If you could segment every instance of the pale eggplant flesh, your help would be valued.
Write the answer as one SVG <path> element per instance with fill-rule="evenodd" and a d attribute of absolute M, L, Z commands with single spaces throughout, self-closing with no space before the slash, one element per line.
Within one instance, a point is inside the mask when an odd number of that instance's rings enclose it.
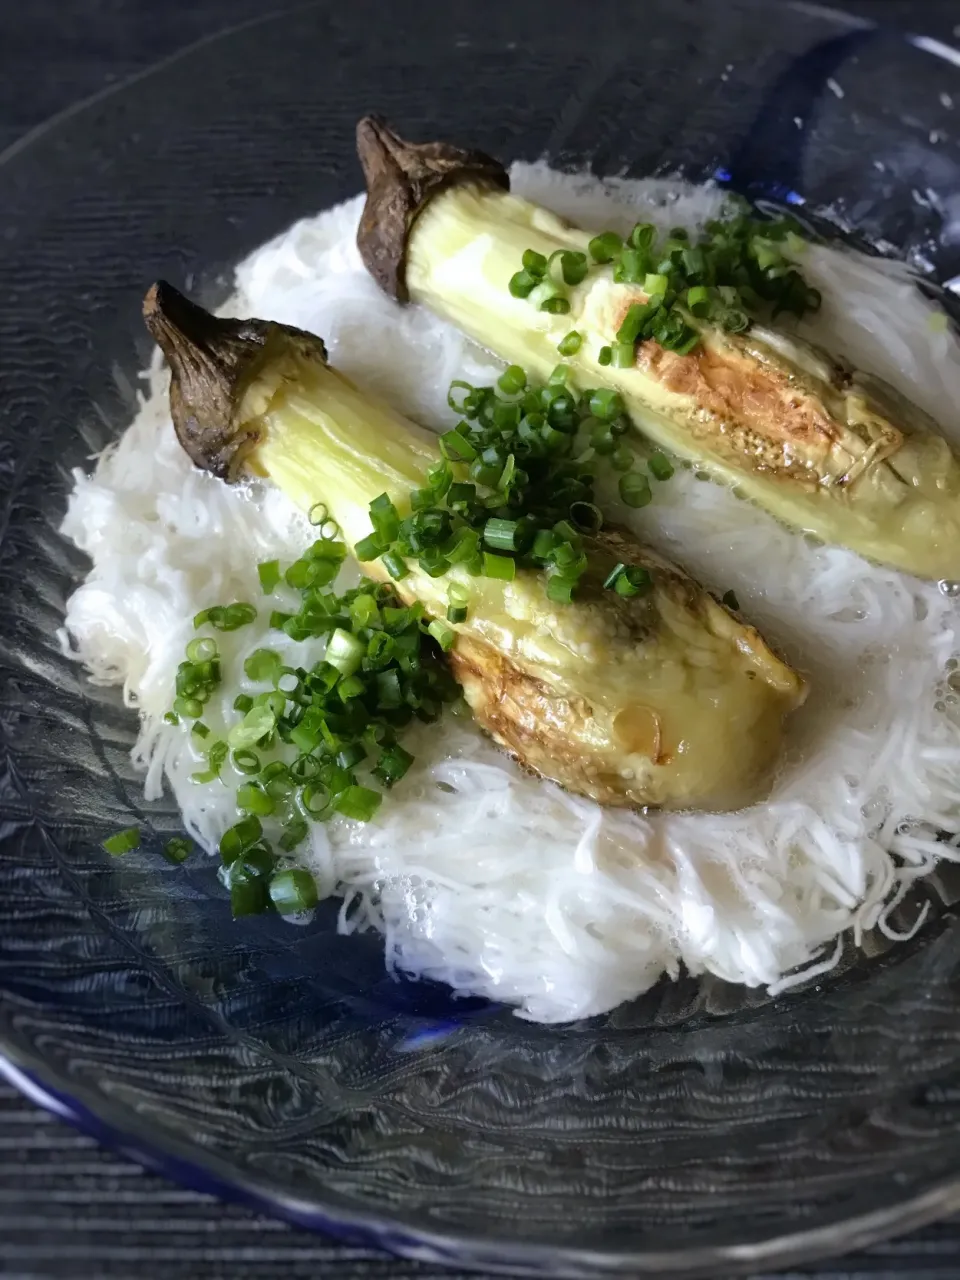
<path fill-rule="evenodd" d="M 377 282 L 394 297 L 424 304 L 498 355 L 546 379 L 557 362 L 557 343 L 572 329 L 582 334 L 581 348 L 567 359 L 580 386 L 608 386 L 620 392 L 634 424 L 652 441 L 732 487 L 788 525 L 882 563 L 926 578 L 960 580 L 960 460 L 934 421 L 885 382 L 857 370 L 793 334 L 755 323 L 738 335 L 697 320 L 702 342 L 688 355 L 666 350 L 652 339 L 638 343 L 632 368 L 599 364 L 600 349 L 613 343 L 630 305 L 648 300 L 642 287 L 614 282 L 610 266 L 593 268 L 582 283 L 569 289 L 570 313 L 551 315 L 510 294 L 507 284 L 528 247 L 548 256 L 559 249 L 586 250 L 591 234 L 508 192 L 508 175 L 492 158 L 439 143 L 422 146 L 405 142 L 377 117 L 366 117 L 358 128 L 358 145 L 369 193 L 357 236 L 361 255 Z"/>
<path fill-rule="evenodd" d="M 479 724 L 526 768 L 579 794 L 613 806 L 732 809 L 765 797 L 778 764 L 785 717 L 804 699 L 804 680 L 770 649 L 756 629 L 625 531 L 606 529 L 588 545 L 590 567 L 573 604 L 550 602 L 540 570 L 519 568 L 512 583 L 470 574 L 460 565 L 436 580 L 408 561 L 409 574 L 393 586 L 402 601 L 420 600 L 429 614 L 444 618 L 451 581 L 461 586 L 469 602 L 467 621 L 457 624 L 449 663 Z M 172 367 L 171 410 L 179 439 L 195 463 L 229 482 L 250 474 L 267 475 L 305 512 L 323 500 L 351 546 L 370 532 L 369 502 L 385 491 L 403 514 L 409 511 L 409 496 L 441 457 L 434 437 L 360 389 L 328 364 L 321 339 L 274 323 L 217 319 L 162 283 L 148 293 L 144 317 Z M 617 561 L 643 566 L 653 579 L 651 591 L 625 599 L 601 584 Z M 381 562 L 366 563 L 365 573 L 387 580 Z"/>

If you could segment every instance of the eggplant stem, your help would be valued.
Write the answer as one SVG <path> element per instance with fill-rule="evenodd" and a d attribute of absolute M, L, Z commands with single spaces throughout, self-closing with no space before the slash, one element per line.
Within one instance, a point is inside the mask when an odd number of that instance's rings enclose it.
<path fill-rule="evenodd" d="M 245 458 L 259 441 L 259 432 L 236 417 L 246 390 L 264 364 L 287 346 L 307 357 L 326 361 L 326 352 L 322 339 L 299 329 L 259 319 L 226 319 L 214 316 L 165 281 L 159 281 L 150 288 L 143 302 L 144 323 L 164 354 L 171 371 L 170 408 L 179 442 L 196 465 L 231 483 L 237 479 Z"/>
<path fill-rule="evenodd" d="M 502 164 L 482 151 L 462 149 L 441 141 L 418 144 L 405 141 L 378 115 L 367 115 L 357 125 L 357 148 L 367 187 L 367 198 L 358 228 L 357 245 L 365 266 L 382 290 L 401 303 L 409 300 L 405 276 L 407 241 L 413 222 L 428 201 L 446 187 L 466 182 L 485 183 L 508 191 L 510 179 Z"/>

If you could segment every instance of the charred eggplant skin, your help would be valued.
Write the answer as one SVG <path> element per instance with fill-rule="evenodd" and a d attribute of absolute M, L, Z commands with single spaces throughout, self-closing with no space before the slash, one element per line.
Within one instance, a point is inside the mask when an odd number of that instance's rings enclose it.
<path fill-rule="evenodd" d="M 482 182 L 508 191 L 509 178 L 501 163 L 480 151 L 465 150 L 444 142 L 410 144 L 393 132 L 382 117 L 372 115 L 362 118 L 357 127 L 357 147 L 367 183 L 368 195 L 358 229 L 358 245 L 364 265 L 382 290 L 402 303 L 409 299 L 406 283 L 406 248 L 409 231 L 419 211 L 432 198 L 447 187 L 467 181 Z"/>
<path fill-rule="evenodd" d="M 804 699 L 804 681 L 767 647 L 759 633 L 678 569 L 638 544 L 627 532 L 605 528 L 589 545 L 590 569 L 573 604 L 551 603 L 540 570 L 520 566 L 511 582 L 471 575 L 459 564 L 434 579 L 411 557 L 395 591 L 405 601 L 419 600 L 432 616 L 445 618 L 451 582 L 456 582 L 470 602 L 466 620 L 450 624 L 456 634 L 449 661 L 479 724 L 526 767 L 574 791 L 608 805 L 732 808 L 764 795 L 778 760 L 784 717 Z M 353 547 L 370 532 L 369 503 L 385 491 L 404 515 L 413 489 L 421 486 L 440 456 L 436 439 L 365 393 L 327 363 L 323 342 L 309 334 L 261 321 L 218 320 L 166 285 L 157 285 L 146 298 L 145 319 L 171 363 L 171 412 L 180 441 L 196 464 L 229 482 L 249 472 L 267 476 L 304 512 L 322 500 Z M 653 585 L 645 595 L 625 599 L 602 583 L 617 562 L 642 565 Z M 384 564 L 379 559 L 364 565 L 366 574 L 386 580 Z"/>
<path fill-rule="evenodd" d="M 237 423 L 237 411 L 247 388 L 274 351 L 286 345 L 302 349 L 305 356 L 326 363 L 327 355 L 323 341 L 317 336 L 292 327 L 261 320 L 234 320 L 215 317 L 167 283 L 160 280 L 151 287 L 142 303 L 145 325 L 171 366 L 171 412 L 178 438 L 186 453 L 197 466 L 230 483 L 238 478 L 245 460 L 260 439 L 255 429 Z"/>

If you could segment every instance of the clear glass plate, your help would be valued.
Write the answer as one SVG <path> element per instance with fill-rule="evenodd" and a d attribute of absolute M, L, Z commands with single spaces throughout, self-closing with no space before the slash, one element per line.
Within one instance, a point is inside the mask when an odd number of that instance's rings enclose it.
<path fill-rule="evenodd" d="M 117 691 L 94 688 L 59 653 L 54 634 L 84 559 L 58 537 L 70 472 L 126 426 L 148 344 L 138 314 L 144 286 L 160 275 L 217 300 L 238 258 L 289 223 L 359 189 L 352 130 L 361 113 L 380 109 L 413 137 L 443 135 L 497 154 L 641 175 L 678 168 L 822 214 L 950 279 L 960 270 L 952 209 L 960 179 L 952 97 L 960 98 L 958 56 L 812 5 L 647 1 L 607 22 L 584 6 L 550 18 L 478 4 L 412 14 L 401 32 L 367 4 L 305 7 L 205 43 L 42 129 L 3 157 L 0 259 L 0 1044 L 8 1073 L 38 1098 L 141 1159 L 201 1188 L 239 1197 L 299 1223 L 448 1264 L 522 1269 L 551 1276 L 651 1273 L 717 1277 L 851 1247 L 960 1207 L 960 929 L 950 906 L 960 895 L 945 875 L 925 886 L 939 908 L 914 942 L 851 957 L 829 980 L 776 1000 L 714 981 L 665 983 L 638 1002 L 582 1025 L 540 1029 L 482 1002 L 453 1002 L 442 988 L 388 979 L 376 936 L 337 937 L 332 906 L 304 931 L 267 918 L 233 924 L 210 866 L 168 867 L 158 846 L 179 824 L 169 800 L 145 806 L 128 754 L 136 728 Z M 141 851 L 118 863 L 99 849 L 105 834 L 133 822 L 150 832 Z"/>

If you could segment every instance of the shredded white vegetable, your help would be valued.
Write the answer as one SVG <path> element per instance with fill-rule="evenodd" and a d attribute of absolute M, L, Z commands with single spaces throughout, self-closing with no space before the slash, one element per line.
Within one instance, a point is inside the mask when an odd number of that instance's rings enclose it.
<path fill-rule="evenodd" d="M 926 584 L 790 532 L 727 490 L 682 469 L 640 513 L 622 513 L 644 537 L 720 592 L 734 588 L 742 609 L 810 680 L 811 698 L 790 723 L 783 770 L 770 800 L 738 814 L 635 815 L 601 808 L 524 775 L 461 717 L 417 730 L 408 744 L 418 761 L 368 826 L 342 820 L 314 825 L 302 856 L 325 892 L 343 894 L 342 930 L 373 926 L 384 933 L 388 966 L 515 1004 L 522 1017 L 553 1023 L 605 1011 L 680 968 L 777 991 L 833 967 L 846 929 L 858 938 L 875 925 L 896 939 L 887 918 L 911 882 L 958 849 L 936 842 L 938 830 L 960 837 L 960 730 L 956 713 L 958 586 Z M 262 599 L 255 566 L 265 559 L 293 560 L 311 535 L 303 520 L 269 484 L 233 489 L 193 469 L 175 440 L 165 403 L 166 381 L 155 363 L 141 413 L 89 477 L 78 473 L 63 529 L 93 560 L 91 574 L 69 601 L 64 637 L 98 682 L 123 683 L 127 701 L 141 710 L 142 728 L 135 754 L 150 796 L 171 785 L 189 831 L 209 850 L 236 817 L 231 787 L 190 783 L 199 758 L 185 729 L 163 723 L 196 611 L 213 603 Z M 359 199 L 293 226 L 241 264 L 229 312 L 274 318 L 323 334 L 335 364 L 431 427 L 450 426 L 445 390 L 452 377 L 488 381 L 501 366 L 451 328 L 416 307 L 400 309 L 383 297 L 363 271 L 353 243 Z M 960 365 L 955 341 L 900 266 L 811 246 L 802 267 L 824 296 L 823 311 L 802 328 L 867 369 L 885 375 L 956 434 Z M 514 189 L 588 226 L 627 228 L 641 216 L 666 227 L 709 219 L 723 202 L 719 192 L 661 181 L 633 183 L 561 176 L 540 165 L 515 168 Z M 254 691 L 240 669 L 244 654 L 268 642 L 291 665 L 315 660 L 318 649 L 267 631 L 274 601 L 251 626 L 219 638 L 227 677 L 219 706 L 210 703 L 204 719 L 219 731 L 238 690 Z"/>

